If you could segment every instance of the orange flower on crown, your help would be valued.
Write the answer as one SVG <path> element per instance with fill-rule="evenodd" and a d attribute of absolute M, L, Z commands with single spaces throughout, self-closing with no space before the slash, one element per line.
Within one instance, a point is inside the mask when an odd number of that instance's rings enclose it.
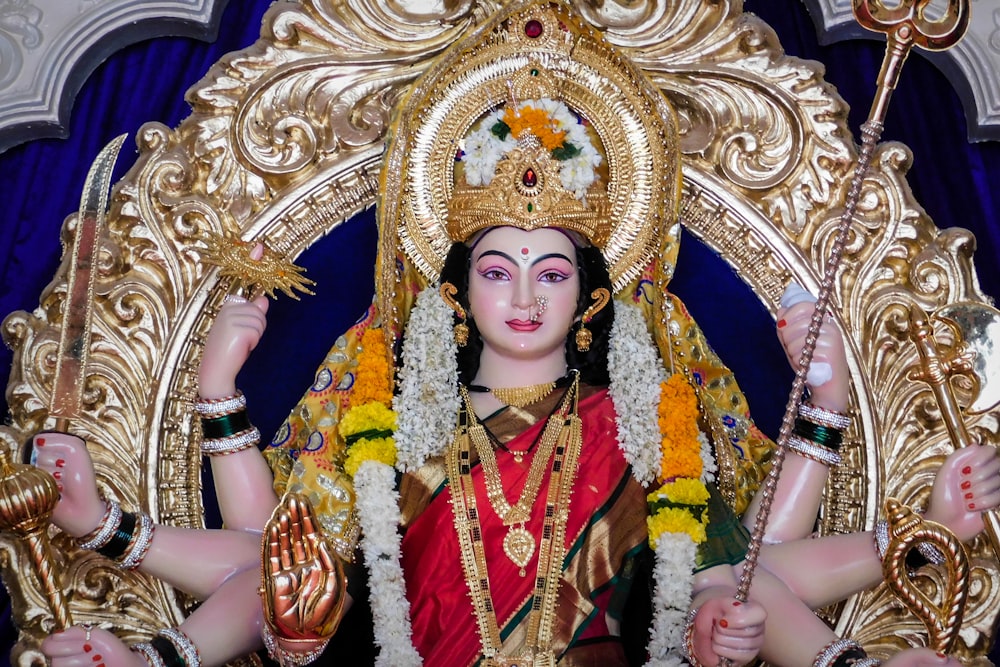
<path fill-rule="evenodd" d="M 519 109 L 507 108 L 504 113 L 503 122 L 509 126 L 514 137 L 520 138 L 526 130 L 531 132 L 542 144 L 548 150 L 553 150 L 562 146 L 565 142 L 566 132 L 561 130 L 554 130 L 554 122 L 546 111 L 528 105 Z"/>
<path fill-rule="evenodd" d="M 660 480 L 668 480 L 685 477 L 696 479 L 701 477 L 703 463 L 700 455 L 701 445 L 699 438 L 698 413 L 698 401 L 694 390 L 682 374 L 676 373 L 661 385 L 661 399 L 658 408 L 658 423 L 662 437 L 661 448 L 662 452 L 661 461 Z"/>

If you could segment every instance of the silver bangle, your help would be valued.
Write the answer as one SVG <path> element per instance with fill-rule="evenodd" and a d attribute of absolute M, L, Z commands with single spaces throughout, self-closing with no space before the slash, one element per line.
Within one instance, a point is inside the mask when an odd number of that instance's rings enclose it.
<path fill-rule="evenodd" d="M 145 557 L 151 545 L 154 529 L 154 525 L 151 517 L 147 514 L 141 514 L 138 529 L 138 534 L 131 543 L 127 552 L 119 563 L 119 567 L 123 569 L 129 570 L 137 568 L 141 563 Z"/>
<path fill-rule="evenodd" d="M 877 554 L 880 561 L 884 561 L 889 542 L 889 535 L 888 522 L 884 520 L 876 522 L 873 532 L 874 541 Z"/>
<path fill-rule="evenodd" d="M 283 667 L 301 667 L 315 661 L 326 650 L 330 638 L 323 640 L 313 648 L 305 652 L 290 651 L 283 648 L 278 644 L 278 640 L 268 622 L 263 622 L 261 632 L 261 636 L 269 657 Z M 304 643 L 314 644 L 314 642 L 306 640 L 295 640 Z"/>
<path fill-rule="evenodd" d="M 132 645 L 130 648 L 133 652 L 139 653 L 151 667 L 167 667 L 162 657 L 149 642 L 143 642 Z"/>
<path fill-rule="evenodd" d="M 237 394 L 219 399 L 203 399 L 199 398 L 194 404 L 194 409 L 203 417 L 217 417 L 232 413 L 247 407 L 247 400 L 241 391 L 237 390 Z"/>
<path fill-rule="evenodd" d="M 882 661 L 876 658 L 870 657 L 866 657 L 857 660 L 852 663 L 852 667 L 879 667 Z"/>
<path fill-rule="evenodd" d="M 852 420 L 848 415 L 817 406 L 811 403 L 804 402 L 799 405 L 798 411 L 798 415 L 803 418 L 816 424 L 841 430 L 845 430 L 851 426 Z"/>
<path fill-rule="evenodd" d="M 208 456 L 218 456 L 230 454 L 255 446 L 260 443 L 260 430 L 256 427 L 252 427 L 248 429 L 226 437 L 203 440 L 201 444 L 201 453 Z"/>
<path fill-rule="evenodd" d="M 874 538 L 876 548 L 880 561 L 884 560 L 889 542 L 889 535 L 888 522 L 883 520 L 876 523 L 874 529 Z M 942 565 L 946 560 L 945 556 L 935 545 L 925 542 L 921 542 L 916 545 L 917 550 L 930 564 L 937 565 Z"/>
<path fill-rule="evenodd" d="M 161 630 L 159 634 L 169 640 L 177 650 L 187 667 L 201 667 L 201 662 L 200 655 L 197 648 L 189 637 L 182 631 L 176 628 L 168 628 Z"/>
<path fill-rule="evenodd" d="M 800 455 L 828 466 L 838 466 L 843 462 L 839 452 L 805 439 L 796 435 L 791 435 L 788 439 L 787 443 L 789 449 Z"/>
<path fill-rule="evenodd" d="M 123 513 L 120 504 L 115 501 L 106 501 L 107 508 L 105 516 L 96 534 L 90 539 L 79 543 L 80 548 L 86 550 L 96 550 L 106 545 L 112 538 L 114 534 L 118 529 L 121 523 Z"/>
<path fill-rule="evenodd" d="M 921 542 L 916 545 L 916 548 L 921 555 L 931 564 L 936 565 L 942 565 L 946 560 L 945 556 L 935 545 L 925 542 Z"/>

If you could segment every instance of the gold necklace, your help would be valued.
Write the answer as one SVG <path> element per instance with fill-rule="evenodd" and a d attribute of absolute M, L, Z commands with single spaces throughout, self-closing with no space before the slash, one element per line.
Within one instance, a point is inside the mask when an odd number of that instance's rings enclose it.
<path fill-rule="evenodd" d="M 452 482 L 452 501 L 454 520 L 466 582 L 469 588 L 483 648 L 484 666 L 489 667 L 520 665 L 527 667 L 554 667 L 556 655 L 551 649 L 555 619 L 555 608 L 565 552 L 565 537 L 569 503 L 582 444 L 582 424 L 577 414 L 578 382 L 574 381 L 558 412 L 562 415 L 560 433 L 551 468 L 551 476 L 546 502 L 533 597 L 536 602 L 529 612 L 527 636 L 524 647 L 518 656 L 506 656 L 501 651 L 502 642 L 492 601 L 475 490 L 471 474 L 471 439 L 469 431 L 471 408 L 465 393 L 465 414 L 461 414 L 454 440 L 445 457 L 448 477 Z M 565 410 L 567 403 L 572 409 Z"/>
<path fill-rule="evenodd" d="M 523 387 L 507 387 L 491 388 L 480 385 L 469 385 L 469 390 L 491 393 L 501 402 L 507 405 L 522 408 L 535 403 L 545 398 L 555 389 L 557 380 Z"/>

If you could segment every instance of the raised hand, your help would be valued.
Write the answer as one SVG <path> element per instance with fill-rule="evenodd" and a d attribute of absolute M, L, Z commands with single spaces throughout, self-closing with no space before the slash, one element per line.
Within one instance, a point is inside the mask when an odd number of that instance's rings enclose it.
<path fill-rule="evenodd" d="M 744 665 L 756 659 L 764 641 L 765 622 L 767 615 L 764 607 L 753 601 L 742 603 L 732 598 L 720 597 L 707 600 L 699 609 L 694 621 L 693 648 L 698 662 L 704 665 L 717 665 L 722 657 L 732 661 L 734 665 Z"/>
<path fill-rule="evenodd" d="M 49 658 L 51 667 L 75 667 L 81 665 L 87 665 L 93 667 L 148 667 L 146 662 L 139 654 L 134 652 L 111 632 L 98 628 L 90 628 L 83 626 L 74 626 L 64 631 L 55 633 L 43 640 L 40 651 Z"/>
<path fill-rule="evenodd" d="M 807 381 L 814 403 L 831 410 L 843 411 L 847 408 L 850 377 L 845 351 L 843 334 L 831 318 L 823 319 Z M 782 306 L 777 313 L 777 328 L 779 339 L 793 368 L 796 368 L 804 346 L 813 310 L 814 298 L 796 285 L 791 285 L 782 297 Z"/>
<path fill-rule="evenodd" d="M 295 640 L 302 639 L 326 640 L 333 635 L 339 622 L 346 597 L 346 583 L 340 558 L 332 553 L 315 524 L 310 504 L 304 496 L 288 493 L 275 511 L 265 530 L 263 571 L 264 615 L 280 638 Z"/>
<path fill-rule="evenodd" d="M 235 296 L 229 296 L 211 329 L 206 342 L 199 371 L 199 392 L 203 398 L 218 398 L 231 395 L 235 392 L 235 380 L 238 373 L 259 341 L 266 327 L 266 317 L 269 301 L 263 296 L 251 301 Z"/>
<path fill-rule="evenodd" d="M 1000 504 L 1000 458 L 995 447 L 987 445 L 971 445 L 951 453 L 935 477 L 930 502 L 925 518 L 944 525 L 963 541 L 971 540 L 985 528 L 981 515 L 983 511 L 994 509 Z"/>
<path fill-rule="evenodd" d="M 34 435 L 32 460 L 37 467 L 53 475 L 60 493 L 60 499 L 52 515 L 52 522 L 65 532 L 75 537 L 81 537 L 91 532 L 101 523 L 107 507 L 98 490 L 93 464 L 84 441 L 76 436 L 59 432 L 46 432 Z"/>

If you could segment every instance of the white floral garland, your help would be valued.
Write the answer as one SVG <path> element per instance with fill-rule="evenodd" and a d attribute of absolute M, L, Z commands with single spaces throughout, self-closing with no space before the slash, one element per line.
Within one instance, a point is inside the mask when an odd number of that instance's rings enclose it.
<path fill-rule="evenodd" d="M 578 120 L 564 103 L 550 98 L 543 98 L 535 100 L 525 100 L 519 104 L 519 109 L 530 107 L 545 111 L 553 125 L 553 129 L 567 133 L 565 141 L 580 150 L 576 155 L 560 162 L 560 182 L 565 189 L 574 193 L 577 199 L 583 199 L 587 188 L 594 183 L 597 177 L 596 171 L 603 159 L 591 141 L 585 126 Z M 464 166 L 466 183 L 476 187 L 489 185 L 495 174 L 497 163 L 518 146 L 517 138 L 509 134 L 502 140 L 493 133 L 492 128 L 502 120 L 506 109 L 501 107 L 484 117 L 464 140 L 462 161 Z"/>
<path fill-rule="evenodd" d="M 392 408 L 397 414 L 397 428 L 394 435 L 397 448 L 397 468 L 402 472 L 421 468 L 429 457 L 442 453 L 450 439 L 459 411 L 457 349 L 452 333 L 453 320 L 452 311 L 434 287 L 427 287 L 417 296 L 405 333 L 398 393 L 394 398 Z"/>
<path fill-rule="evenodd" d="M 693 567 L 677 567 L 678 564 L 694 564 L 697 547 L 689 535 L 682 533 L 662 534 L 657 542 L 653 574 L 655 585 L 652 602 L 653 618 L 650 629 L 650 639 L 647 649 L 649 657 L 645 667 L 674 667 L 685 664 L 683 657 L 684 635 L 694 578 Z"/>
<path fill-rule="evenodd" d="M 451 334 L 451 310 L 430 286 L 418 295 L 406 332 L 399 392 L 392 404 L 399 417 L 395 437 L 399 453 L 397 467 L 401 472 L 422 466 L 428 457 L 440 453 L 449 441 L 458 412 L 456 347 Z M 362 530 L 362 549 L 368 570 L 375 638 L 380 650 L 376 665 L 407 667 L 423 664 L 412 642 L 412 629 L 401 564 L 398 495 L 395 486 L 396 474 L 392 467 L 373 461 L 365 461 L 354 478 L 358 512 Z M 657 417 L 661 383 L 667 375 L 647 328 L 640 307 L 617 301 L 608 359 L 611 380 L 609 391 L 617 414 L 619 446 L 638 481 L 646 485 L 653 482 L 659 469 L 660 435 Z M 684 628 L 692 594 L 696 546 L 687 534 L 662 534 L 655 549 L 653 612 L 646 667 L 678 667 L 685 664 L 682 658 Z M 716 467 L 707 437 L 700 435 L 704 482 L 714 479 Z"/>
<path fill-rule="evenodd" d="M 661 383 L 666 380 L 666 371 L 648 331 L 642 311 L 638 306 L 616 301 L 608 355 L 608 367 L 610 378 L 609 393 L 615 406 L 619 446 L 627 461 L 632 467 L 633 477 L 645 486 L 653 484 L 660 469 L 661 447 L 661 434 L 657 418 Z"/>
<path fill-rule="evenodd" d="M 398 503 L 399 497 L 395 488 L 396 472 L 392 466 L 373 460 L 367 460 L 361 464 L 354 478 L 358 515 L 362 531 L 362 550 L 369 575 L 371 606 L 374 623 L 375 640 L 380 649 L 376 662 L 377 667 L 405 667 L 422 665 L 422 661 L 413 644 L 409 605 L 406 596 L 404 574 L 401 567 L 401 539 L 397 528 L 401 519 Z"/>

